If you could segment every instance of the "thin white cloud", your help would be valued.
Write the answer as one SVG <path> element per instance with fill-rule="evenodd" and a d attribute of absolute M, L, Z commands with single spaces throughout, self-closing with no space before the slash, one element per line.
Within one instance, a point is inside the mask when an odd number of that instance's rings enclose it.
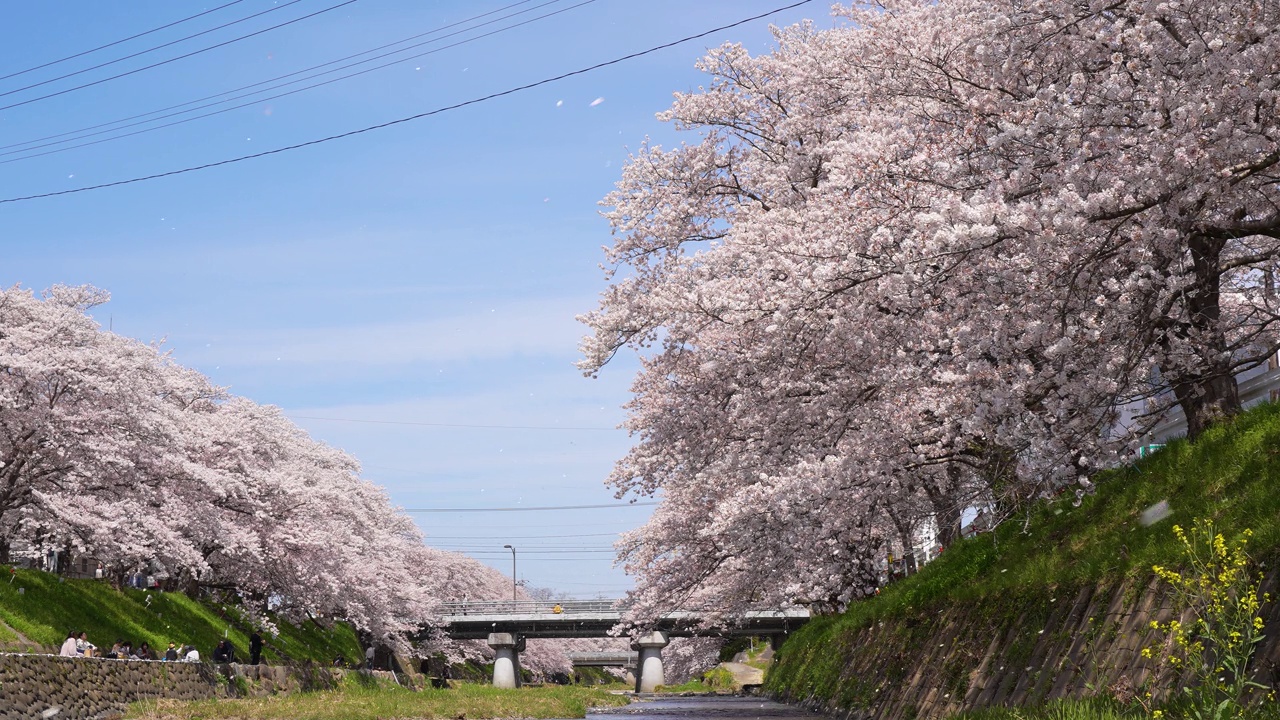
<path fill-rule="evenodd" d="M 393 366 L 427 362 L 447 363 L 524 356 L 559 356 L 572 360 L 584 328 L 573 317 L 582 311 L 582 300 L 551 299 L 468 307 L 466 311 L 447 316 L 409 321 L 331 326 L 270 332 L 259 332 L 205 339 L 190 337 L 192 348 L 178 346 L 179 359 L 202 367 L 285 366 L 308 366 L 327 365 L 349 371 L 353 367 Z"/>

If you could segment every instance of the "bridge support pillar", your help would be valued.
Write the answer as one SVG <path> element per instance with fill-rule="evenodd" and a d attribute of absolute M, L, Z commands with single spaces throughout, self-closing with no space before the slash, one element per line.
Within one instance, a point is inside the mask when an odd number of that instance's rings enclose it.
<path fill-rule="evenodd" d="M 653 631 L 637 638 L 633 644 L 633 648 L 639 650 L 636 692 L 654 692 L 658 686 L 665 685 L 665 680 L 661 654 L 662 649 L 669 644 L 669 634 L 659 631 Z"/>
<path fill-rule="evenodd" d="M 487 640 L 488 644 L 495 652 L 493 687 L 512 689 L 520 687 L 520 670 L 518 654 L 522 644 L 514 633 L 490 633 Z"/>

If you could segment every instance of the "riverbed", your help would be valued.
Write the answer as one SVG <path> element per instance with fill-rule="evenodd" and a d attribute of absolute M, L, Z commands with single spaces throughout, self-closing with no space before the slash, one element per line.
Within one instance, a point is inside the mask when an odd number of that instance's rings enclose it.
<path fill-rule="evenodd" d="M 797 707 L 749 696 L 691 696 L 679 697 L 641 698 L 627 706 L 588 713 L 587 720 L 634 720 L 646 718 L 665 720 L 826 720 L 825 717 Z"/>

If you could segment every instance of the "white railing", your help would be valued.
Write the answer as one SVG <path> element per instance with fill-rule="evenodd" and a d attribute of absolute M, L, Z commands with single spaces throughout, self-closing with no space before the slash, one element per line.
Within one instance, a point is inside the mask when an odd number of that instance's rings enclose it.
<path fill-rule="evenodd" d="M 450 602 L 442 604 L 442 615 L 449 616 L 488 615 L 594 614 L 618 611 L 620 601 L 615 599 L 595 600 L 531 601 L 476 601 Z"/>

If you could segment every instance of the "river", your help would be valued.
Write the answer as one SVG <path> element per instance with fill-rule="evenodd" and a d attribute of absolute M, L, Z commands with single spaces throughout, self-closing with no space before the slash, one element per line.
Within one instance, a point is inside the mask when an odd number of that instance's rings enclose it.
<path fill-rule="evenodd" d="M 825 717 L 797 707 L 783 704 L 760 698 L 741 696 L 690 696 L 686 697 L 642 698 L 627 706 L 587 714 L 587 720 L 635 720 L 639 718 L 651 718 L 683 720 L 825 720 Z"/>

